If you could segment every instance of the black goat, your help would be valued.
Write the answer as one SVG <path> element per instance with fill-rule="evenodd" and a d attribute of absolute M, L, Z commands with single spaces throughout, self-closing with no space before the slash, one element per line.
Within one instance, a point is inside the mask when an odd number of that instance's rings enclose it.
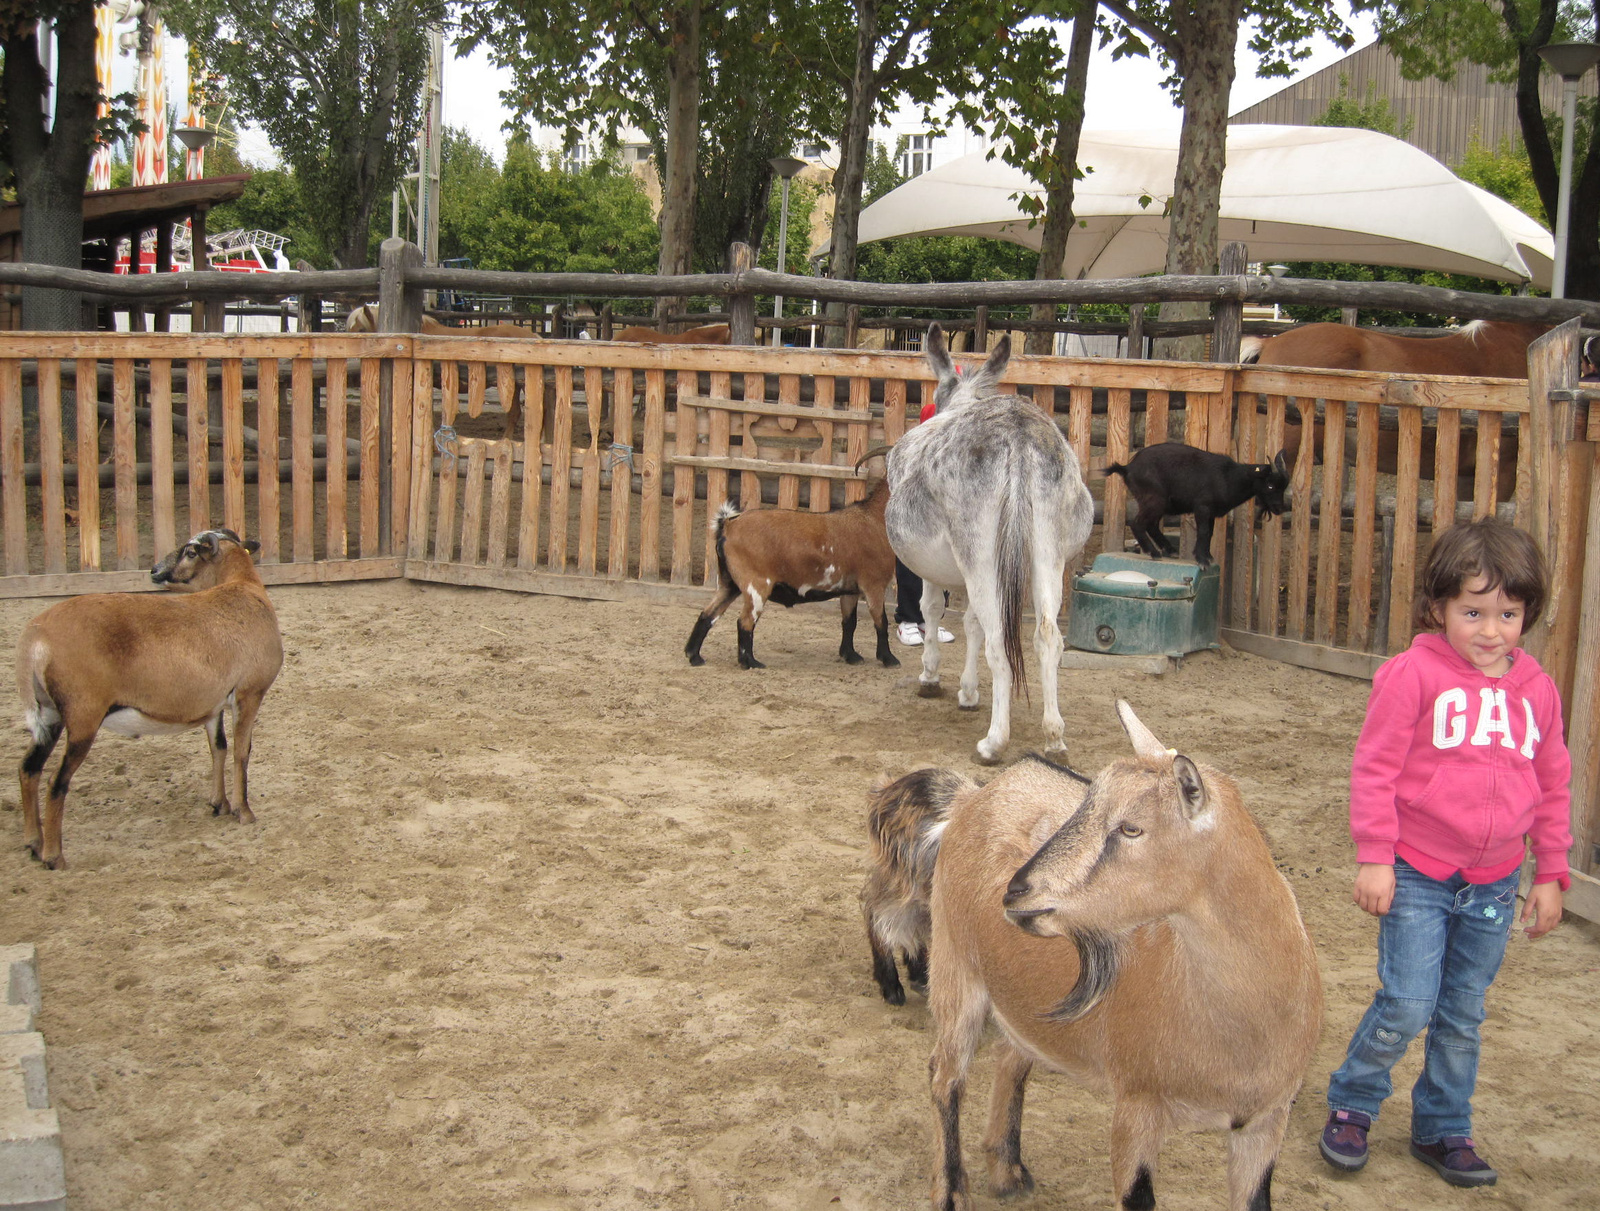
<path fill-rule="evenodd" d="M 1153 557 L 1175 556 L 1179 549 L 1162 531 L 1163 517 L 1193 514 L 1196 520 L 1195 561 L 1203 568 L 1212 562 L 1211 545 L 1214 521 L 1254 496 L 1261 510 L 1276 515 L 1285 512 L 1284 493 L 1289 481 L 1287 460 L 1281 451 L 1270 464 L 1241 464 L 1226 456 L 1175 442 L 1164 442 L 1143 448 L 1127 464 L 1109 463 L 1105 472 L 1122 475 L 1139 507 L 1131 528 L 1140 549 Z"/>

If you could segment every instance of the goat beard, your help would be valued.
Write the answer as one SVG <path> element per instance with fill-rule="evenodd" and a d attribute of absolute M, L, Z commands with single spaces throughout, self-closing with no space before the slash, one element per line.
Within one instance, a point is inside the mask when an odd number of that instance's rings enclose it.
<path fill-rule="evenodd" d="M 1079 961 L 1078 979 L 1066 997 L 1054 1007 L 1041 1015 L 1045 1019 L 1056 1024 L 1068 1024 L 1080 1020 L 1100 1004 L 1114 983 L 1120 969 L 1121 945 L 1117 936 L 1095 929 L 1073 929 L 1069 934 L 1077 950 Z"/>

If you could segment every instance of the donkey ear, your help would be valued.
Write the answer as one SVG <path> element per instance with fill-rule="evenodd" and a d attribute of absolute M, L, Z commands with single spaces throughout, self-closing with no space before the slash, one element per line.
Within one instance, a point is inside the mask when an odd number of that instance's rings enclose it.
<path fill-rule="evenodd" d="M 974 378 L 974 393 L 980 395 L 994 388 L 1000 381 L 1012 355 L 1010 334 L 1006 333 L 1001 338 L 985 364 Z"/>
<path fill-rule="evenodd" d="M 1121 722 L 1136 753 L 1140 756 L 1150 758 L 1161 758 L 1168 755 L 1168 750 L 1139 720 L 1130 704 L 1119 698 L 1115 704 Z"/>
<path fill-rule="evenodd" d="M 1180 807 L 1186 818 L 1192 821 L 1206 810 L 1208 800 L 1203 781 L 1197 768 L 1189 758 L 1178 754 L 1173 761 L 1173 770 L 1179 790 Z"/>
<path fill-rule="evenodd" d="M 937 379 L 941 381 L 955 377 L 956 372 L 948 352 L 942 328 L 936 321 L 929 325 L 924 343 L 926 358 Z"/>

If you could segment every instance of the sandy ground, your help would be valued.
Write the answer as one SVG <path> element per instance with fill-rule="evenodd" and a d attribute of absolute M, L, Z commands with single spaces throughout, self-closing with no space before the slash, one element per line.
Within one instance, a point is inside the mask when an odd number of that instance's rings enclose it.
<path fill-rule="evenodd" d="M 288 657 L 258 727 L 252 774 L 255 827 L 212 819 L 205 802 L 208 763 L 202 736 L 100 741 L 75 782 L 65 825 L 66 873 L 47 872 L 20 852 L 20 816 L 0 815 L 12 841 L 0 862 L 0 941 L 37 943 L 53 1096 L 60 1113 L 73 1208 L 253 1208 L 886 1208 L 924 1205 L 932 1124 L 924 1070 L 931 1039 L 924 1001 L 889 1008 L 872 984 L 856 899 L 865 864 L 864 795 L 873 777 L 936 763 L 964 769 L 987 717 L 912 695 L 910 659 L 899 671 L 837 663 L 837 612 L 824 605 L 771 614 L 756 635 L 766 672 L 740 672 L 727 620 L 707 640 L 708 665 L 692 670 L 681 655 L 694 610 L 393 583 L 275 589 Z M 1492 997 L 1477 1104 L 1477 1136 L 1502 1178 L 1491 1190 L 1456 1192 L 1405 1155 L 1406 1094 L 1374 1130 L 1374 1160 L 1358 1178 L 1334 1179 L 1315 1153 L 1324 1085 L 1373 986 L 1374 924 L 1349 902 L 1352 861 L 1343 814 L 1348 759 L 1368 686 L 1228 652 L 1197 655 L 1169 676 L 1068 673 L 1062 695 L 1074 763 L 1090 771 L 1126 752 L 1111 700 L 1126 695 L 1162 740 L 1236 775 L 1296 892 L 1320 952 L 1328 998 L 1326 1026 L 1278 1166 L 1277 1206 L 1312 1209 L 1592 1208 L 1600 1204 L 1600 1063 L 1595 1040 L 1600 934 L 1572 921 L 1536 945 L 1517 934 Z M 1043 1208 L 1110 1206 L 1106 1103 L 1065 1077 L 1038 1075 L 1031 1085 L 1022 1141 Z M 1156 1185 L 1162 1208 L 1225 1207 L 1222 1140 L 1183 1135 L 1169 1143 Z M 7 646 L 41 601 L 0 601 L 0 638 Z M 972 1157 L 990 1068 L 979 1060 L 966 1123 Z M 1014 755 L 1041 741 L 1036 708 L 1018 703 Z"/>

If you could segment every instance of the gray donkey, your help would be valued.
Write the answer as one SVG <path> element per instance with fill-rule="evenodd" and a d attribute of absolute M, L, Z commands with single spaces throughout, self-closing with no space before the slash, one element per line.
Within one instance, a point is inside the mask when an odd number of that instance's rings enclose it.
<path fill-rule="evenodd" d="M 995 390 L 1010 359 L 1010 337 L 1003 338 L 980 371 L 963 376 L 950 359 L 941 328 L 936 323 L 927 331 L 926 358 L 937 379 L 934 416 L 899 439 L 888 455 L 889 501 L 885 525 L 896 556 L 925 581 L 921 604 L 927 632 L 918 694 L 938 697 L 940 650 L 937 635 L 944 589 L 964 584 L 969 604 L 964 620 L 967 647 L 957 704 L 974 711 L 979 703 L 977 655 L 982 646 L 993 678 L 993 702 L 989 732 L 977 745 L 977 760 L 997 764 L 1009 740 L 1013 686 L 1024 678 L 1021 622 L 1025 589 L 1031 576 L 1035 619 L 1034 646 L 1040 666 L 1047 751 L 1065 753 L 1064 727 L 1058 704 L 1057 679 L 1063 644 L 1058 622 L 1066 564 L 1086 542 L 1093 525 L 1093 505 L 1075 454 L 1052 418 L 1029 400 Z"/>

